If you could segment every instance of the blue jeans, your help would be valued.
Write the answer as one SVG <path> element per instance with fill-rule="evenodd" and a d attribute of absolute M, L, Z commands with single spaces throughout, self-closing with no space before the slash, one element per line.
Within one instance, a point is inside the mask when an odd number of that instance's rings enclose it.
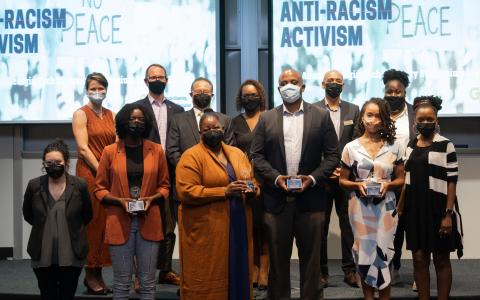
<path fill-rule="evenodd" d="M 137 217 L 133 215 L 130 234 L 127 243 L 120 245 L 109 245 L 111 257 L 114 277 L 113 288 L 113 299 L 128 299 L 130 294 L 131 281 L 132 277 L 132 265 L 133 257 L 136 256 L 137 266 L 137 273 L 140 283 L 140 293 L 141 299 L 155 299 L 155 277 L 157 258 L 159 247 L 159 242 L 145 240 L 141 236 Z"/>

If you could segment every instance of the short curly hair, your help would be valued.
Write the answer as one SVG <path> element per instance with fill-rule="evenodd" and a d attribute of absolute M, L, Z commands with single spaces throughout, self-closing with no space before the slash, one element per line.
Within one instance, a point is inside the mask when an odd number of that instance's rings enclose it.
<path fill-rule="evenodd" d="M 441 98 L 437 96 L 432 95 L 430 96 L 419 96 L 415 98 L 413 104 L 414 110 L 417 110 L 418 108 L 427 106 L 428 107 L 432 107 L 436 115 L 440 109 L 441 110 L 442 106 L 442 102 L 443 102 Z"/>
<path fill-rule="evenodd" d="M 265 90 L 263 86 L 259 81 L 251 79 L 248 79 L 241 84 L 237 92 L 235 100 L 236 104 L 237 111 L 240 111 L 242 108 L 242 90 L 244 86 L 251 85 L 255 87 L 257 91 L 261 101 L 260 109 L 261 111 L 265 110 L 267 101 L 267 96 L 266 98 Z"/>
<path fill-rule="evenodd" d="M 154 125 L 153 121 L 154 119 L 151 112 L 144 107 L 143 105 L 135 103 L 131 103 L 124 105 L 116 115 L 115 118 L 115 123 L 117 136 L 121 139 L 123 139 L 127 136 L 128 132 L 128 126 L 131 114 L 136 108 L 142 111 L 144 116 L 145 122 L 145 129 L 141 137 L 143 138 L 147 138 L 150 132 Z"/>
<path fill-rule="evenodd" d="M 378 98 L 371 98 L 370 100 L 366 101 L 363 105 L 359 114 L 358 119 L 356 123 L 355 134 L 359 137 L 363 135 L 365 131 L 365 128 L 362 120 L 366 109 L 367 105 L 372 104 L 376 104 L 379 108 L 381 122 L 382 124 L 379 132 L 381 137 L 385 141 L 390 145 L 394 144 L 395 139 L 396 129 L 393 121 L 390 116 L 390 109 L 388 103 L 384 99 Z"/>
<path fill-rule="evenodd" d="M 410 82 L 408 77 L 408 73 L 394 69 L 386 70 L 383 74 L 383 78 L 382 79 L 385 86 L 389 81 L 396 80 L 400 81 L 406 89 L 408 87 Z"/>
<path fill-rule="evenodd" d="M 68 147 L 67 143 L 66 145 L 63 140 L 59 138 L 58 138 L 53 142 L 49 143 L 45 148 L 43 152 L 42 160 L 45 160 L 46 154 L 55 151 L 62 153 L 64 161 L 68 164 L 70 159 L 70 155 Z"/>

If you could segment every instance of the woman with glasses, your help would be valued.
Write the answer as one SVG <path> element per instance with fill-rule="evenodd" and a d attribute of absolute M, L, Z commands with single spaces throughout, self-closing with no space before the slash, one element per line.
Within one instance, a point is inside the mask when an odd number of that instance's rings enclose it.
<path fill-rule="evenodd" d="M 146 139 L 148 133 L 153 125 L 153 118 L 141 104 L 127 104 L 118 113 L 115 119 L 116 129 L 119 141 L 106 147 L 103 152 L 99 163 L 96 180 L 95 197 L 105 206 L 106 216 L 105 241 L 109 246 L 112 262 L 114 277 L 113 299 L 128 299 L 131 284 L 133 256 L 136 256 L 137 272 L 140 283 L 140 291 L 141 299 L 154 299 L 155 293 L 155 275 L 159 242 L 163 239 L 162 220 L 159 203 L 168 199 L 169 189 L 169 175 L 165 156 L 162 146 Z"/>
<path fill-rule="evenodd" d="M 102 152 L 105 147 L 115 142 L 116 137 L 115 133 L 114 118 L 114 113 L 106 108 L 102 105 L 107 93 L 108 83 L 107 79 L 100 73 L 90 73 L 85 80 L 85 88 L 89 102 L 74 113 L 72 121 L 73 131 L 77 146 L 78 158 L 76 166 L 76 175 L 86 180 L 93 209 L 93 219 L 87 227 L 87 236 L 89 247 L 89 251 L 85 268 L 85 275 L 84 284 L 87 288 L 87 293 L 92 294 L 105 294 L 111 291 L 104 282 L 102 274 L 102 268 L 111 265 L 110 255 L 108 250 L 108 246 L 104 242 L 105 212 L 103 208 L 95 198 L 93 191 L 95 187 L 95 177 Z"/>
<path fill-rule="evenodd" d="M 31 263 L 38 282 L 42 300 L 66 300 L 74 298 L 79 276 L 88 253 L 88 245 L 86 235 L 86 227 L 92 217 L 92 209 L 87 186 L 84 179 L 67 174 L 70 155 L 66 144 L 60 140 L 47 145 L 43 153 L 43 167 L 47 174 L 36 178 L 29 181 L 24 197 L 23 210 L 24 219 L 33 227 L 28 242 L 27 251 L 32 259 Z"/>

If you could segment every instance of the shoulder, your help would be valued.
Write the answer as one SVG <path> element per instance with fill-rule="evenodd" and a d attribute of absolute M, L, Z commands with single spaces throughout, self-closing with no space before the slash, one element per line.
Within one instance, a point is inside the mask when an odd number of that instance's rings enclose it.
<path fill-rule="evenodd" d="M 68 174 L 69 179 L 76 183 L 79 187 L 83 188 L 87 188 L 87 184 L 85 179 L 84 178 L 73 175 Z"/>
<path fill-rule="evenodd" d="M 74 111 L 73 115 L 73 119 L 76 120 L 86 120 L 87 116 L 85 110 L 86 105 Z"/>
<path fill-rule="evenodd" d="M 161 144 L 159 144 L 147 139 L 143 139 L 144 147 L 151 148 L 152 148 L 158 151 L 163 151 L 163 148 Z"/>
<path fill-rule="evenodd" d="M 34 189 L 38 188 L 41 184 L 42 178 L 43 178 L 47 175 L 43 175 L 34 178 L 30 180 L 29 181 L 27 187 L 27 188 Z"/>
<path fill-rule="evenodd" d="M 245 156 L 245 152 L 244 152 L 238 148 L 234 146 L 229 145 L 224 143 L 223 146 L 224 147 L 223 149 L 227 151 L 230 154 L 232 154 L 238 157 L 242 156 L 241 157 Z"/>
<path fill-rule="evenodd" d="M 353 103 L 349 102 L 345 100 L 342 100 L 341 103 L 341 105 L 349 108 L 350 110 L 359 111 L 359 106 Z"/>
<path fill-rule="evenodd" d="M 148 99 L 148 95 L 147 97 L 140 99 L 132 103 L 142 105 L 148 104 L 150 103 Z"/>
<path fill-rule="evenodd" d="M 184 112 L 185 111 L 183 107 L 179 105 L 168 99 L 165 99 L 166 103 L 174 109 L 180 112 Z"/>
<path fill-rule="evenodd" d="M 194 116 L 192 112 L 192 109 L 178 113 L 174 115 L 174 119 L 185 119 L 191 116 Z"/>

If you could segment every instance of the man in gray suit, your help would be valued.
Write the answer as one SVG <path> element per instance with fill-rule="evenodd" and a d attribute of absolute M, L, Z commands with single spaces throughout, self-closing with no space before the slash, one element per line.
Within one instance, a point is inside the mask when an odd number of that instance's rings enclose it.
<path fill-rule="evenodd" d="M 148 135 L 148 139 L 154 142 L 162 144 L 165 151 L 167 144 L 167 133 L 170 129 L 173 116 L 179 113 L 184 112 L 184 108 L 165 98 L 164 91 L 168 82 L 168 78 L 166 70 L 162 65 L 156 64 L 152 64 L 146 69 L 144 81 L 149 90 L 148 95 L 143 99 L 135 102 L 145 107 L 145 109 L 152 117 L 154 121 L 154 125 Z M 179 275 L 172 269 L 172 257 L 174 249 L 176 237 L 174 232 L 176 224 L 174 193 L 170 193 L 169 201 L 162 201 L 161 208 L 164 233 L 164 240 L 161 241 L 159 250 L 157 267 L 160 270 L 158 283 L 169 284 L 179 285 L 180 281 Z M 175 168 L 169 165 L 170 178 L 174 177 Z"/>
<path fill-rule="evenodd" d="M 193 105 L 192 109 L 182 113 L 178 114 L 173 118 L 171 126 L 167 136 L 167 145 L 166 154 L 169 162 L 174 168 L 178 163 L 181 156 L 187 149 L 199 143 L 200 139 L 199 121 L 204 112 L 211 111 L 210 105 L 213 95 L 213 84 L 206 78 L 201 77 L 194 80 L 191 86 L 190 96 L 192 97 Z M 234 146 L 234 137 L 231 122 L 231 117 L 221 113 L 216 113 L 219 117 L 220 121 L 224 128 L 225 133 L 224 142 Z"/>
<path fill-rule="evenodd" d="M 358 277 L 356 274 L 356 269 L 352 254 L 352 248 L 354 240 L 353 234 L 348 215 L 348 201 L 347 196 L 339 185 L 339 180 L 340 166 L 338 166 L 326 182 L 326 200 L 325 223 L 321 248 L 321 267 L 322 271 L 321 282 L 324 286 L 328 286 L 328 262 L 327 239 L 329 231 L 330 218 L 334 201 L 336 211 L 339 221 L 341 236 L 342 262 L 342 267 L 344 274 L 344 281 L 352 287 L 358 287 Z M 354 130 L 359 114 L 359 107 L 346 101 L 342 101 L 340 97 L 344 84 L 343 76 L 338 70 L 331 70 L 325 73 L 321 86 L 325 89 L 325 99 L 314 104 L 328 111 L 332 120 L 339 143 L 339 152 L 340 156 L 346 144 L 354 139 Z"/>
<path fill-rule="evenodd" d="M 320 283 L 320 252 L 326 205 L 324 183 L 339 164 L 338 143 L 334 127 L 328 113 L 317 106 L 303 101 L 302 95 L 305 85 L 299 72 L 288 68 L 280 75 L 278 89 L 283 100 L 283 104 L 262 114 L 257 125 L 251 148 L 251 155 L 256 174 L 261 178 L 263 185 L 265 212 L 264 220 L 269 248 L 270 262 L 268 298 L 277 300 L 290 299 L 290 261 L 294 237 L 298 248 L 300 271 L 300 298 L 314 300 L 323 299 L 323 287 Z"/>

